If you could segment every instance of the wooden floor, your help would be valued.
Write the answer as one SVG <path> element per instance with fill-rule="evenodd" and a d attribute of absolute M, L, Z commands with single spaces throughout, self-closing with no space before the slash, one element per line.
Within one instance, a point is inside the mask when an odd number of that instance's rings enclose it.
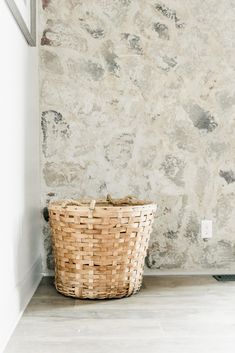
<path fill-rule="evenodd" d="M 79 300 L 64 297 L 56 292 L 53 286 L 52 278 L 44 278 L 26 310 L 4 353 L 133 353 L 197 353 L 235 353 L 235 282 L 218 282 L 211 277 L 153 277 L 147 276 L 144 280 L 144 284 L 140 293 L 129 298 L 103 301 Z"/>

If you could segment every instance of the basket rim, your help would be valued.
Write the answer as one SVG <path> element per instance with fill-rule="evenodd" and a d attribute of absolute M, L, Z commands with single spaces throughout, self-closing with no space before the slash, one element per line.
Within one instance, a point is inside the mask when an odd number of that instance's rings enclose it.
<path fill-rule="evenodd" d="M 157 208 L 157 204 L 155 202 L 149 201 L 144 201 L 144 203 L 140 205 L 141 204 L 130 204 L 114 205 L 105 200 L 96 200 L 94 210 L 98 209 L 101 210 L 108 210 L 112 209 L 119 210 L 135 209 L 148 208 Z M 48 209 L 51 210 L 55 209 L 58 210 L 58 209 L 65 210 L 89 210 L 90 208 L 91 200 L 74 200 L 72 201 L 81 203 L 80 205 L 70 204 L 64 206 L 63 204 L 67 202 L 69 200 L 67 199 L 61 199 L 59 200 L 54 200 L 49 202 Z"/>

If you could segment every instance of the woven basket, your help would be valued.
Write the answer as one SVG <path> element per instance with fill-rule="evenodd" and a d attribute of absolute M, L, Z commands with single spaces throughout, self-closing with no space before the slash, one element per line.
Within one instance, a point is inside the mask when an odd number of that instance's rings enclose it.
<path fill-rule="evenodd" d="M 67 201 L 55 201 L 50 203 L 49 208 L 50 223 L 52 230 L 53 248 L 55 260 L 55 284 L 58 291 L 65 295 L 80 298 L 100 299 L 111 298 L 119 298 L 136 293 L 140 288 L 142 282 L 144 263 L 156 208 L 155 204 L 134 200 L 129 197 L 127 202 L 123 199 L 118 200 L 98 201 L 84 202 L 71 200 Z"/>

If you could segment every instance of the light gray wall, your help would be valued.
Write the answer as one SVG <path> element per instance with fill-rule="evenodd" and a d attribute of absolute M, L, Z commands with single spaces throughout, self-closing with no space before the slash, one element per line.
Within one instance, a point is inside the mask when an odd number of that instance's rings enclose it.
<path fill-rule="evenodd" d="M 41 276 L 41 254 L 42 250 L 41 237 L 40 204 L 40 165 L 39 161 L 40 151 L 39 137 L 40 125 L 38 115 L 38 107 L 37 70 L 38 54 L 37 49 L 28 46 L 5 2 L 0 0 L 0 41 L 1 45 L 0 66 L 0 91 L 1 125 L 0 151 L 1 169 L 0 177 L 1 193 L 0 212 L 1 218 L 0 275 L 1 280 L 0 301 L 0 352 L 1 352 L 19 318 L 37 286 Z"/>
<path fill-rule="evenodd" d="M 55 197 L 99 197 L 110 193 L 114 196 L 133 194 L 139 197 L 157 201 L 159 207 L 148 255 L 147 264 L 153 269 L 187 271 L 230 271 L 235 270 L 235 117 L 235 29 L 234 25 L 235 3 L 230 0 L 219 1 L 215 0 L 167 0 L 163 2 L 152 0 L 53 0 L 41 2 L 41 22 L 39 34 L 41 40 L 40 57 L 41 118 L 42 128 L 42 204 Z M 200 225 L 203 218 L 214 220 L 213 239 L 206 241 L 200 238 Z M 44 225 L 45 261 L 49 269 L 53 269 L 53 261 L 48 226 Z"/>

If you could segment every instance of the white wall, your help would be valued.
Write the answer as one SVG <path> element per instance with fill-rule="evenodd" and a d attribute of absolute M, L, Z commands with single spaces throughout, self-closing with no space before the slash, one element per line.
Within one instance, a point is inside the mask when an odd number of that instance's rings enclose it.
<path fill-rule="evenodd" d="M 0 114 L 1 118 L 0 143 L 0 248 L 0 351 L 1 353 L 21 314 L 41 279 L 41 266 L 40 217 L 39 201 L 40 197 L 39 164 L 39 132 L 37 88 L 37 49 L 28 46 L 16 24 L 4 0 L 0 0 Z"/>

